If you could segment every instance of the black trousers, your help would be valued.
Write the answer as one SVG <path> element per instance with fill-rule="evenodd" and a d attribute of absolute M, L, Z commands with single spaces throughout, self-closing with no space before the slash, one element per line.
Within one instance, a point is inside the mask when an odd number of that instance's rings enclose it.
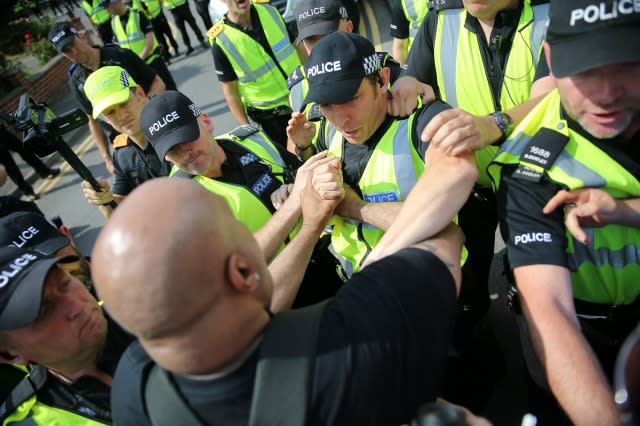
<path fill-rule="evenodd" d="M 28 194 L 33 194 L 34 192 L 32 187 L 25 179 L 7 147 L 3 145 L 0 145 L 0 164 L 4 165 L 8 176 L 23 193 Z M 50 174 L 50 170 L 35 154 L 22 150 L 17 151 L 24 161 L 31 165 L 41 177 L 45 177 Z"/>
<path fill-rule="evenodd" d="M 165 48 L 165 52 L 169 52 L 169 44 L 174 48 L 174 52 L 178 52 L 178 46 L 177 42 L 173 36 L 164 13 L 161 11 L 155 18 L 151 20 L 155 35 L 158 40 Z"/>
<path fill-rule="evenodd" d="M 188 23 L 192 30 L 195 34 L 198 41 L 202 43 L 204 40 L 204 33 L 199 31 L 194 18 L 189 8 L 189 2 L 170 10 L 175 20 L 177 26 L 181 33 L 183 40 L 184 44 L 189 48 L 191 47 L 190 40 L 188 35 L 186 31 L 185 21 Z"/>
<path fill-rule="evenodd" d="M 112 42 L 114 38 L 110 21 L 105 22 L 99 25 L 96 25 L 98 29 L 99 35 L 103 42 L 103 44 L 107 43 Z"/>
<path fill-rule="evenodd" d="M 167 90 L 177 90 L 176 84 L 163 58 L 158 56 L 148 65 L 155 70 L 158 74 L 165 84 Z"/>
<path fill-rule="evenodd" d="M 213 25 L 208 10 L 208 1 L 196 0 L 196 9 L 202 20 L 206 29 L 210 29 Z"/>
<path fill-rule="evenodd" d="M 489 306 L 488 280 L 494 251 L 495 234 L 498 222 L 496 195 L 490 189 L 474 188 L 474 190 L 458 214 L 459 224 L 465 235 L 465 245 L 469 254 L 466 265 L 460 299 L 461 304 L 467 304 L 473 309 L 475 315 L 481 315 L 488 310 Z"/>
<path fill-rule="evenodd" d="M 248 109 L 248 114 L 250 118 L 261 126 L 263 131 L 268 135 L 273 142 L 277 143 L 286 148 L 287 144 L 287 139 L 286 128 L 291 117 L 291 110 L 287 107 L 279 107 L 275 109 L 269 110 Z"/>

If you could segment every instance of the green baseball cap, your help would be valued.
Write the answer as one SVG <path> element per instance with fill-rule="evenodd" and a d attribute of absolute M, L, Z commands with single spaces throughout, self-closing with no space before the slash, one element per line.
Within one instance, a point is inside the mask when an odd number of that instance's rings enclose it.
<path fill-rule="evenodd" d="M 138 86 L 126 70 L 118 66 L 106 66 L 99 69 L 89 75 L 84 85 L 84 90 L 93 107 L 93 117 L 96 118 L 106 109 L 110 107 L 124 102 L 128 100 L 130 95 L 130 88 Z"/>

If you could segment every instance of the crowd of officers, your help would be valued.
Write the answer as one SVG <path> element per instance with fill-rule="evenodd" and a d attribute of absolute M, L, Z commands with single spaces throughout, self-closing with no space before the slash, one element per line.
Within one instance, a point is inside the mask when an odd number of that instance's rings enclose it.
<path fill-rule="evenodd" d="M 640 6 L 632 0 L 441 0 L 395 0 L 392 10 L 393 53 L 380 52 L 356 30 L 340 0 L 299 0 L 295 9 L 297 36 L 292 37 L 277 9 L 262 0 L 223 0 L 229 11 L 206 32 L 223 94 L 238 127 L 226 134 L 213 136 L 214 120 L 177 87 L 166 66 L 170 46 L 179 54 L 159 1 L 86 0 L 83 6 L 106 43 L 100 48 L 67 22 L 54 25 L 48 37 L 55 48 L 73 62 L 68 81 L 114 181 L 99 180 L 101 192 L 82 182 L 83 195 L 108 218 L 89 260 L 78 252 L 68 229 L 34 212 L 17 211 L 0 218 L 0 356 L 2 424 L 255 424 L 407 424 L 420 404 L 441 397 L 476 410 L 464 390 L 443 392 L 443 383 L 455 380 L 450 361 L 473 362 L 473 347 L 464 343 L 484 325 L 490 302 L 488 284 L 497 226 L 507 247 L 505 263 L 513 321 L 517 323 L 527 371 L 529 410 L 543 424 L 617 425 L 622 419 L 612 392 L 611 376 L 620 346 L 640 320 Z M 165 0 L 191 53 L 185 20 L 201 43 L 206 43 L 185 0 Z M 292 370 L 268 370 L 273 341 L 280 342 L 276 352 Z M 469 424 L 487 424 L 463 408 L 457 408 Z M 313 338 L 276 338 L 285 329 Z"/>

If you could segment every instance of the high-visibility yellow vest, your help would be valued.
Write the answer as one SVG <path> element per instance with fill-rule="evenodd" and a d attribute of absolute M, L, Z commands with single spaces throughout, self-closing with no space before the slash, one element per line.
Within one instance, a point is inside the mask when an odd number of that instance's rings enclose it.
<path fill-rule="evenodd" d="M 138 55 L 143 51 L 146 39 L 146 35 L 143 31 L 140 25 L 140 11 L 129 9 L 129 17 L 127 21 L 126 29 L 122 26 L 121 17 L 116 15 L 112 19 L 111 24 L 114 35 L 119 45 L 123 48 L 131 50 Z M 148 65 L 159 56 L 155 53 L 158 46 L 158 41 L 153 33 L 153 44 L 151 54 L 144 60 Z"/>
<path fill-rule="evenodd" d="M 66 410 L 46 404 L 38 400 L 36 395 L 37 389 L 34 388 L 35 384 L 31 383 L 29 387 L 21 387 L 25 383 L 20 382 L 12 394 L 10 394 L 5 401 L 5 404 L 10 401 L 18 405 L 9 413 L 2 413 L 2 426 L 16 426 L 20 425 L 29 426 L 94 426 L 108 424 L 92 418 L 79 412 Z M 12 366 L 22 371 L 27 377 L 32 375 L 32 369 L 29 367 L 15 365 Z M 38 374 L 46 374 L 45 370 L 39 369 Z M 30 380 L 34 380 L 33 376 Z M 37 381 L 41 381 L 38 377 Z"/>
<path fill-rule="evenodd" d="M 171 10 L 172 9 L 176 8 L 176 7 L 184 5 L 187 1 L 188 0 L 164 0 L 164 3 L 167 8 Z"/>
<path fill-rule="evenodd" d="M 400 2 L 406 17 L 409 22 L 409 31 L 408 48 L 410 48 L 424 18 L 428 10 L 427 6 L 428 2 L 427 0 L 400 0 Z"/>
<path fill-rule="evenodd" d="M 131 8 L 145 14 L 145 15 L 149 20 L 156 18 L 160 14 L 162 10 L 162 6 L 159 0 L 133 0 Z"/>
<path fill-rule="evenodd" d="M 425 168 L 424 162 L 412 145 L 411 131 L 414 113 L 408 119 L 394 121 L 385 134 L 377 144 L 362 174 L 359 185 L 364 201 L 377 203 L 399 201 L 404 201 Z M 382 237 L 384 231 L 366 223 L 340 217 L 336 215 L 331 219 L 334 226 L 332 233 L 332 246 L 348 276 L 360 270 L 363 262 Z M 335 154 L 337 158 L 342 159 L 344 150 L 344 141 L 340 133 L 336 132 L 340 137 L 338 142 L 329 144 L 330 139 L 326 139 L 329 150 Z"/>
<path fill-rule="evenodd" d="M 83 0 L 81 5 L 94 24 L 99 25 L 107 22 L 111 18 L 110 14 L 104 7 L 101 0 L 91 0 L 91 4 L 88 0 Z"/>
<path fill-rule="evenodd" d="M 503 74 L 503 81 L 498 100 L 494 99 L 486 73 L 481 53 L 477 34 L 464 27 L 468 12 L 464 9 L 446 9 L 438 12 L 437 27 L 434 42 L 434 55 L 438 87 L 443 100 L 454 107 L 460 108 L 474 115 L 486 115 L 498 110 L 504 111 L 528 101 L 543 43 L 549 4 L 543 4 L 532 7 L 529 0 L 525 0 Z M 485 170 L 499 147 L 489 146 L 475 153 L 479 173 L 478 184 L 490 188 L 491 182 Z"/>
<path fill-rule="evenodd" d="M 570 129 L 560 115 L 560 93 L 556 90 L 548 95 L 521 123 L 503 145 L 489 167 L 489 172 L 497 188 L 500 182 L 501 170 L 504 165 L 523 165 L 534 173 L 542 173 L 550 180 L 569 190 L 587 187 L 599 188 L 619 199 L 640 197 L 640 182 L 622 166 L 580 134 Z M 571 275 L 574 297 L 588 302 L 617 305 L 631 304 L 640 294 L 640 229 L 617 225 L 608 225 L 603 227 L 587 229 L 593 243 L 585 245 L 578 241 L 567 230 L 569 268 Z M 543 128 L 550 129 L 568 137 L 568 141 L 553 163 L 544 168 L 533 162 L 528 144 L 532 137 Z M 545 157 L 545 153 L 537 149 L 538 157 Z"/>
<path fill-rule="evenodd" d="M 241 185 L 223 182 L 203 176 L 195 176 L 194 180 L 210 191 L 225 198 L 228 203 L 235 218 L 246 225 L 252 233 L 258 230 L 271 218 L 272 214 L 268 207 L 248 188 Z M 284 160 L 273 143 L 262 131 L 256 131 L 243 137 L 237 135 L 244 133 L 238 129 L 245 129 L 251 126 L 241 126 L 232 132 L 216 137 L 216 140 L 227 140 L 241 145 L 259 158 L 270 164 L 272 175 L 283 183 L 286 166 Z M 174 176 L 179 170 L 174 166 L 169 176 Z"/>
<path fill-rule="evenodd" d="M 287 88 L 286 77 L 301 65 L 296 50 L 290 41 L 285 24 L 277 9 L 270 5 L 262 4 L 254 4 L 261 24 L 271 49 L 277 60 L 277 64 L 258 42 L 241 31 L 237 29 L 220 22 L 214 25 L 208 32 L 209 42 L 218 44 L 229 60 L 238 78 L 238 86 L 244 106 L 259 109 L 272 109 L 279 106 L 288 106 L 288 100 L 289 92 Z M 278 64 L 284 72 L 284 76 L 278 68 Z"/>

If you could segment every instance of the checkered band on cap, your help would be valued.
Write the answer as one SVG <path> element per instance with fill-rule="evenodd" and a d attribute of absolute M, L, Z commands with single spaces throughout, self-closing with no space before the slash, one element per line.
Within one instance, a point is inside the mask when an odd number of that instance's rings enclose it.
<path fill-rule="evenodd" d="M 344 6 L 340 6 L 338 9 L 338 12 L 342 19 L 348 19 L 348 14 L 347 10 Z"/>
<path fill-rule="evenodd" d="M 130 87 L 129 80 L 131 77 L 127 71 L 123 69 L 120 74 L 120 81 L 122 85 L 123 88 L 128 88 Z"/>
<path fill-rule="evenodd" d="M 201 111 L 199 107 L 192 103 L 187 107 L 191 110 L 191 111 L 194 117 L 198 117 L 201 115 Z"/>
<path fill-rule="evenodd" d="M 367 56 L 363 58 L 363 67 L 366 75 L 371 75 L 377 72 L 381 69 L 381 62 L 379 57 L 375 52 L 374 54 Z"/>

